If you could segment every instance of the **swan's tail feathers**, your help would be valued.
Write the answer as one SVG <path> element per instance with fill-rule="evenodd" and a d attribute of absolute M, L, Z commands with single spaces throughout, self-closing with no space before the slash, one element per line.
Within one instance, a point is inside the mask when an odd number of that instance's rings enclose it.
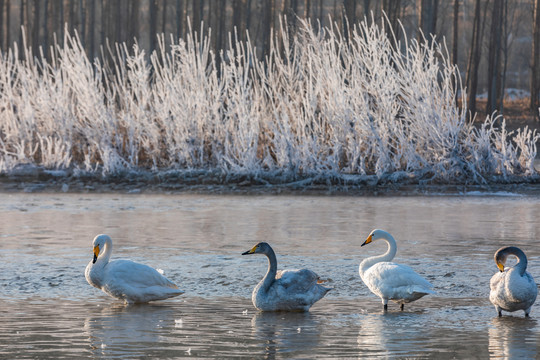
<path fill-rule="evenodd" d="M 417 285 L 413 285 L 408 287 L 407 292 L 409 294 L 407 302 L 414 301 L 419 299 L 426 295 L 431 294 L 436 294 L 436 292 L 430 288 L 428 287 Z"/>
<path fill-rule="evenodd" d="M 422 296 L 430 294 L 436 294 L 436 291 L 431 288 L 424 287 L 420 286 L 412 286 L 410 290 L 412 294 L 416 294 L 417 295 Z"/>
<path fill-rule="evenodd" d="M 186 292 L 180 289 L 179 289 L 177 285 L 171 282 L 168 285 L 169 288 L 174 290 L 172 290 L 170 291 L 171 295 L 171 297 L 173 296 L 177 296 L 185 293 Z"/>
<path fill-rule="evenodd" d="M 185 291 L 181 290 L 176 287 L 177 288 L 172 289 L 169 291 L 167 293 L 168 296 L 166 297 L 173 297 L 181 295 L 185 293 Z"/>
<path fill-rule="evenodd" d="M 328 287 L 321 285 L 329 281 L 326 279 L 321 279 L 319 276 L 317 279 L 317 283 L 324 291 L 323 297 L 328 291 L 332 290 L 332 288 L 328 288 Z"/>

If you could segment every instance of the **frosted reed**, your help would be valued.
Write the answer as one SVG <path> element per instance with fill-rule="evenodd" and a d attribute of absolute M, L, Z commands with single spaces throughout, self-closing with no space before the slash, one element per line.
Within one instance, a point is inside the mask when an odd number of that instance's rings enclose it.
<path fill-rule="evenodd" d="M 66 36 L 63 46 L 55 46 L 51 61 L 25 51 L 25 61 L 19 60 L 17 45 L 0 57 L 0 173 L 8 173 L 20 164 L 28 164 L 55 170 L 71 170 L 75 174 L 89 173 L 103 176 L 142 171 L 217 174 L 224 180 L 248 177 L 271 183 L 298 181 L 353 184 L 395 182 L 481 183 L 529 180 L 538 176 L 533 166 L 539 134 L 527 128 L 509 133 L 501 116 L 488 116 L 480 126 L 474 126 L 469 114 L 456 106 L 456 93 L 466 109 L 465 94 L 457 68 L 451 64 L 446 48 L 440 44 L 405 39 L 396 44 L 376 23 L 362 22 L 346 37 L 334 28 L 321 28 L 302 21 L 294 35 L 284 26 L 277 30 L 266 59 L 259 61 L 251 42 L 239 42 L 231 33 L 228 50 L 216 55 L 211 50 L 209 36 L 190 36 L 168 46 L 161 35 L 157 52 L 148 55 L 136 45 L 131 49 L 120 43 L 111 50 L 113 62 L 88 59 L 77 36 Z"/>

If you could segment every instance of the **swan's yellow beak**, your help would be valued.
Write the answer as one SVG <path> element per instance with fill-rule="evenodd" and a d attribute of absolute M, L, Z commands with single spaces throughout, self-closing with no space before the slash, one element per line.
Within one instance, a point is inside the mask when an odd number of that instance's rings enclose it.
<path fill-rule="evenodd" d="M 497 266 L 500 271 L 500 272 L 504 272 L 504 264 L 503 264 L 499 262 L 497 262 Z"/>
<path fill-rule="evenodd" d="M 368 244 L 372 242 L 372 234 L 370 234 L 363 244 L 361 246 L 367 245 Z"/>
<path fill-rule="evenodd" d="M 100 250 L 99 245 L 96 245 L 93 250 L 94 254 L 93 262 L 94 264 L 97 260 L 98 254 L 99 256 Z"/>
<path fill-rule="evenodd" d="M 241 254 L 243 255 L 254 254 L 257 248 L 257 246 L 256 244 L 253 248 Z"/>

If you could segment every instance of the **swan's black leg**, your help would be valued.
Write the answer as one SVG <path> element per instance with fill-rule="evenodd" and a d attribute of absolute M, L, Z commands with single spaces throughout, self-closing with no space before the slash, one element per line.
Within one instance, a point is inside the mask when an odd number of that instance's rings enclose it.
<path fill-rule="evenodd" d="M 498 314 L 499 317 L 502 317 L 502 311 L 499 311 Z"/>
<path fill-rule="evenodd" d="M 404 310 L 404 306 L 403 302 L 400 306 L 400 310 L 403 311 Z"/>
<path fill-rule="evenodd" d="M 383 307 L 384 312 L 386 312 L 388 308 L 387 304 L 384 304 Z"/>

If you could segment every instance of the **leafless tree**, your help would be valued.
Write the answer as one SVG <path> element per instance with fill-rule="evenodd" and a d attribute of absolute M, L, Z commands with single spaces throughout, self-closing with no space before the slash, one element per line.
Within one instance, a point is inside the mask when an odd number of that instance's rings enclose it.
<path fill-rule="evenodd" d="M 491 21 L 489 42 L 488 51 L 488 94 L 486 106 L 486 113 L 490 114 L 496 110 L 502 111 L 502 52 L 504 16 L 507 3 L 507 0 L 494 0 L 491 12 Z"/>
<path fill-rule="evenodd" d="M 540 106 L 540 0 L 534 0 L 533 23 L 533 35 L 531 59 L 531 70 L 530 91 L 531 95 L 530 100 L 530 107 L 532 112 L 538 116 L 538 110 Z"/>

